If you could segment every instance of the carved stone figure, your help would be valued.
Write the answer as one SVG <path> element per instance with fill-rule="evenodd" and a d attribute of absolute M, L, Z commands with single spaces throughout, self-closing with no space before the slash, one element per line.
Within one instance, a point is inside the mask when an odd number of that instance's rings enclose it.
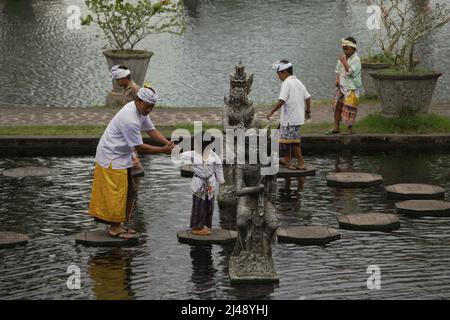
<path fill-rule="evenodd" d="M 245 72 L 245 68 L 240 61 L 239 63 L 235 68 L 235 73 L 230 75 L 230 95 L 228 98 L 224 98 L 225 105 L 223 109 L 223 126 L 224 130 L 231 128 L 239 128 L 246 129 L 254 127 L 254 117 L 255 109 L 252 102 L 248 100 L 248 95 L 251 90 L 251 86 L 253 82 L 253 74 L 247 75 Z"/>
<path fill-rule="evenodd" d="M 278 282 L 278 277 L 274 269 L 273 264 L 271 248 L 271 244 L 277 227 L 277 222 L 276 209 L 270 201 L 270 195 L 272 191 L 274 176 L 261 176 L 260 171 L 260 166 L 256 165 L 238 165 L 236 169 L 236 193 L 238 197 L 237 214 L 237 218 L 238 238 L 232 255 L 229 262 L 229 271 L 231 282 L 241 282 L 254 281 L 263 282 Z"/>

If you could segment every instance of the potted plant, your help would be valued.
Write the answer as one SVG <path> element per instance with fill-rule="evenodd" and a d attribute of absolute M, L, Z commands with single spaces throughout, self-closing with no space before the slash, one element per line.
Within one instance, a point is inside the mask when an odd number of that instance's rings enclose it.
<path fill-rule="evenodd" d="M 93 22 L 97 24 L 102 30 L 112 49 L 105 50 L 103 53 L 107 60 L 108 68 L 111 69 L 113 65 L 121 64 L 127 66 L 132 72 L 133 80 L 141 87 L 144 81 L 149 62 L 154 52 L 143 50 L 136 50 L 135 48 L 138 43 L 146 37 L 153 34 L 165 32 L 180 35 L 185 31 L 185 25 L 183 5 L 182 0 L 166 0 L 162 1 L 138 0 L 131 2 L 120 0 L 86 0 L 87 9 L 91 12 L 82 21 L 83 25 L 88 25 Z M 113 81 L 113 89 L 108 94 L 106 98 L 106 105 L 112 105 L 117 104 L 121 99 L 121 89 L 115 81 Z"/>
<path fill-rule="evenodd" d="M 375 86 L 382 105 L 382 113 L 389 116 L 398 115 L 408 115 L 427 112 L 430 104 L 437 80 L 442 74 L 438 72 L 421 67 L 415 57 L 415 47 L 427 36 L 450 21 L 450 13 L 447 5 L 438 3 L 433 9 L 426 1 L 389 0 L 389 11 L 383 10 L 390 22 L 398 33 L 398 40 L 393 50 L 393 62 L 391 68 L 370 74 L 374 80 Z"/>

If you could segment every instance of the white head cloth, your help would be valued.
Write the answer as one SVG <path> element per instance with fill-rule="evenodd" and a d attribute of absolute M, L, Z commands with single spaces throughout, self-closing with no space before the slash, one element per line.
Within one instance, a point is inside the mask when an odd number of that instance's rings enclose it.
<path fill-rule="evenodd" d="M 346 46 L 348 47 L 352 47 L 356 49 L 357 49 L 357 45 L 354 43 L 350 41 L 345 39 L 341 39 L 341 43 L 342 47 Z"/>
<path fill-rule="evenodd" d="M 272 67 L 276 72 L 280 72 L 289 68 L 293 66 L 292 63 L 284 63 L 280 61 L 278 61 L 274 63 Z"/>
<path fill-rule="evenodd" d="M 131 71 L 128 69 L 122 69 L 118 67 L 121 65 L 116 65 L 111 68 L 111 74 L 112 78 L 116 80 L 119 79 L 124 78 L 131 74 Z"/>
<path fill-rule="evenodd" d="M 142 87 L 144 88 L 140 88 L 137 94 L 138 97 L 143 101 L 150 104 L 155 104 L 157 101 L 159 97 L 159 95 L 157 91 L 151 91 L 153 90 L 148 88 Z"/>

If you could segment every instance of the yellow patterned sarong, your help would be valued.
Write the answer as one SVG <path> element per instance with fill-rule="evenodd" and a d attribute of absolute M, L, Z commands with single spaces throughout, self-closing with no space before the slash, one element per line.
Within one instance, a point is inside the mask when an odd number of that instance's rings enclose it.
<path fill-rule="evenodd" d="M 91 198 L 89 209 L 89 214 L 94 217 L 106 222 L 112 222 L 117 223 L 127 221 L 126 212 L 128 185 L 128 178 L 127 169 L 112 169 L 112 166 L 105 168 L 96 163 L 95 167 Z"/>

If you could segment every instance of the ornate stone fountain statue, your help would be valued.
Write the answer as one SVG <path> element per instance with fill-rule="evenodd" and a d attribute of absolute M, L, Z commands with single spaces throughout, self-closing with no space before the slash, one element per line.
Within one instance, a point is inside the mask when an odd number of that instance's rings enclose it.
<path fill-rule="evenodd" d="M 276 207 L 270 202 L 271 189 L 274 185 L 273 180 L 276 176 L 261 176 L 259 165 L 246 165 L 238 165 L 236 169 L 236 193 L 239 198 L 237 208 L 237 220 L 238 236 L 233 253 L 229 261 L 229 274 L 231 282 L 278 282 L 278 276 L 274 269 L 272 257 L 271 245 L 277 226 Z"/>
<path fill-rule="evenodd" d="M 251 86 L 253 82 L 253 73 L 247 76 L 244 65 L 240 61 L 235 68 L 235 73 L 230 75 L 230 94 L 228 98 L 224 97 L 224 101 L 225 105 L 223 109 L 223 130 L 240 128 L 241 129 L 246 129 L 254 127 L 254 117 L 255 109 L 252 102 L 248 100 L 248 96 L 251 90 Z"/>
<path fill-rule="evenodd" d="M 239 129 L 245 130 L 255 126 L 254 116 L 255 110 L 252 102 L 248 98 L 253 80 L 253 74 L 246 74 L 244 65 L 240 61 L 235 68 L 235 73 L 230 75 L 230 90 L 229 97 L 224 97 L 224 105 L 222 114 L 223 120 L 223 128 L 225 136 Z M 224 164 L 224 175 L 226 183 L 220 187 L 220 191 L 218 197 L 218 203 L 220 211 L 221 221 L 224 225 L 234 226 L 236 222 L 236 213 L 237 203 L 235 173 L 235 167 L 231 164 Z M 229 140 L 225 139 L 226 143 L 231 145 L 226 146 L 229 150 L 233 150 L 236 156 L 236 146 L 234 140 Z"/>
<path fill-rule="evenodd" d="M 224 164 L 224 172 L 226 183 L 220 190 L 218 198 L 220 212 L 222 221 L 228 221 L 238 229 L 238 239 L 229 262 L 229 274 L 232 282 L 278 282 L 278 277 L 273 266 L 271 250 L 271 243 L 277 227 L 276 209 L 269 199 L 275 176 L 261 176 L 261 164 L 236 164 L 232 163 Z M 229 97 L 224 99 L 225 105 L 223 109 L 223 126 L 226 138 L 232 135 L 233 139 L 225 139 L 227 149 L 233 151 L 235 160 L 239 148 L 244 148 L 248 159 L 249 154 L 257 154 L 257 146 L 246 145 L 245 140 L 238 140 L 241 145 L 237 145 L 233 136 L 244 135 L 245 130 L 256 129 L 255 109 L 252 103 L 248 98 L 253 80 L 253 74 L 247 75 L 244 67 L 240 61 L 235 68 L 235 73 L 230 76 L 230 92 Z M 258 135 L 256 131 L 252 134 Z"/>

